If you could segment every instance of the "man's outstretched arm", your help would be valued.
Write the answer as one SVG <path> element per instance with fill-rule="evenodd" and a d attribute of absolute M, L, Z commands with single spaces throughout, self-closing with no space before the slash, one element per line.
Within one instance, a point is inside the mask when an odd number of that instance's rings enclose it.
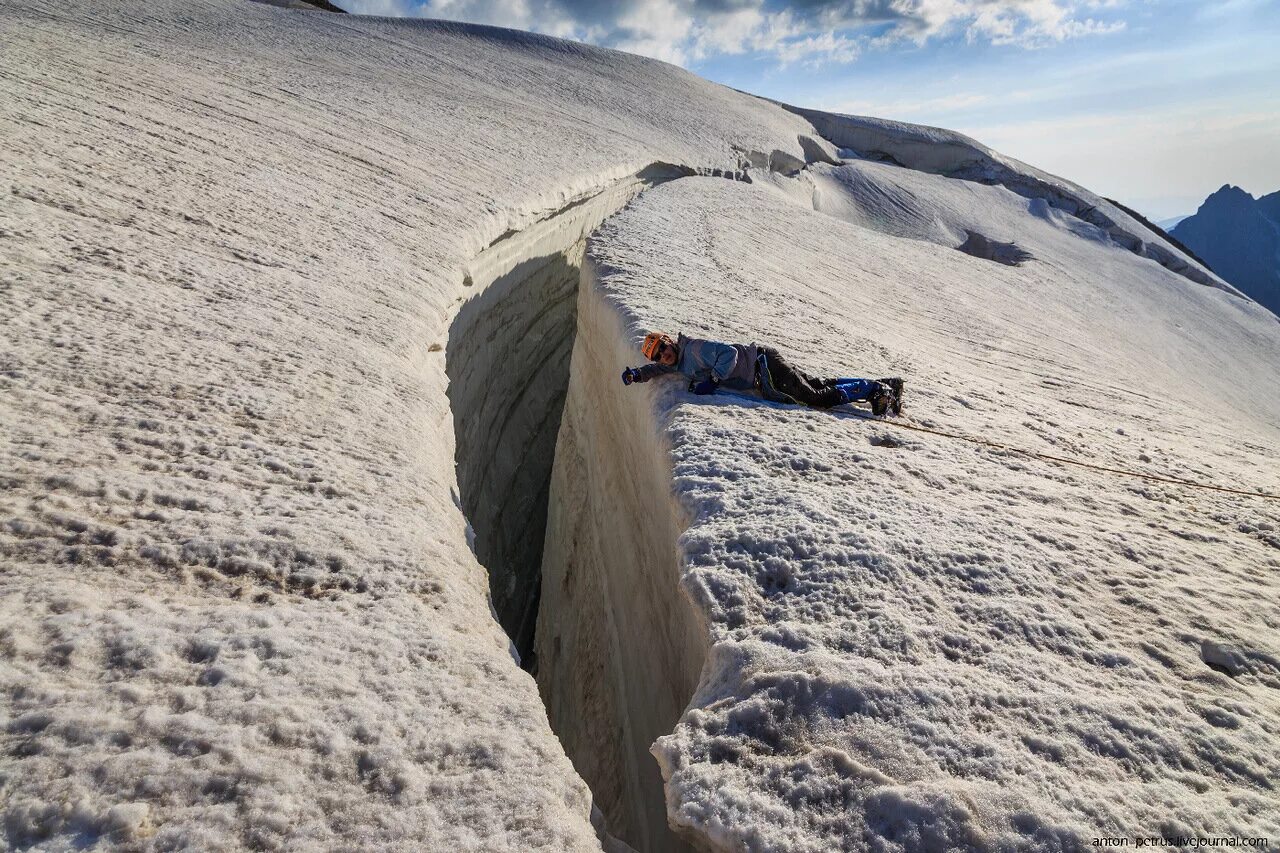
<path fill-rule="evenodd" d="M 635 382 L 646 382 L 658 376 L 676 371 L 675 366 L 669 366 L 658 363 L 650 363 L 637 368 L 627 368 L 623 371 L 622 380 L 624 385 L 629 385 Z"/>

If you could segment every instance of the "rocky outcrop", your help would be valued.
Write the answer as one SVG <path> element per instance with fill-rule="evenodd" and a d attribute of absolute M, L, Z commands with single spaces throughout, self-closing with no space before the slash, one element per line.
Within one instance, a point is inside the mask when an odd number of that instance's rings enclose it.
<path fill-rule="evenodd" d="M 1170 233 L 1202 257 L 1223 277 L 1249 296 L 1275 313 L 1280 314 L 1280 191 L 1257 199 L 1240 187 L 1225 185 L 1205 200 L 1196 213 L 1177 224 Z"/>

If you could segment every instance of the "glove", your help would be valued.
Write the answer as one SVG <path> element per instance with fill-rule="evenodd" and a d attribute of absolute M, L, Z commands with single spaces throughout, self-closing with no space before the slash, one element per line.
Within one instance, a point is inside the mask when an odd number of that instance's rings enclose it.
<path fill-rule="evenodd" d="M 690 382 L 689 390 L 696 395 L 707 395 L 714 394 L 718 386 L 718 382 L 714 377 L 710 377 L 701 381 L 694 380 Z"/>
<path fill-rule="evenodd" d="M 624 369 L 621 376 L 622 381 L 625 386 L 631 385 L 637 378 L 638 371 L 629 367 Z"/>

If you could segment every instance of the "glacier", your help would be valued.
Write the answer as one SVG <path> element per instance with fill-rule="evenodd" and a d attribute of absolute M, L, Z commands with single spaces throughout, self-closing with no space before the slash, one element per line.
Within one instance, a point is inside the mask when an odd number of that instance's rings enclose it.
<path fill-rule="evenodd" d="M 0 173 L 9 189 L 0 205 L 0 591 L 0 798 L 5 846 L 18 849 L 838 850 L 1075 849 L 1111 835 L 1280 835 L 1280 653 L 1273 627 L 1280 619 L 1280 328 L 1271 315 L 1107 200 L 949 131 L 790 107 L 724 88 L 662 62 L 525 33 L 449 23 L 331 15 L 232 0 L 0 3 Z M 809 369 L 907 377 L 907 418 L 879 422 L 862 410 L 810 411 L 737 396 L 691 397 L 677 380 L 624 389 L 617 376 L 649 328 L 776 345 Z"/>

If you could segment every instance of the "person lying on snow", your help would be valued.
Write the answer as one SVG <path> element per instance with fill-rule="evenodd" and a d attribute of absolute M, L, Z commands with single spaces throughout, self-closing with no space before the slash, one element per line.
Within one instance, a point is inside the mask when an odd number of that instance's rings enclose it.
<path fill-rule="evenodd" d="M 666 333 L 647 334 L 641 347 L 643 354 L 653 362 L 638 368 L 626 368 L 622 374 L 623 385 L 647 381 L 667 373 L 680 373 L 690 377 L 689 390 L 696 394 L 713 394 L 721 383 L 727 388 L 759 390 L 765 398 L 777 402 L 798 403 L 818 408 L 825 408 L 857 401 L 867 401 L 875 415 L 900 414 L 904 384 L 900 378 L 873 380 L 857 378 L 814 378 L 796 369 L 775 349 L 753 344 L 728 344 L 680 335 L 673 341 Z"/>

